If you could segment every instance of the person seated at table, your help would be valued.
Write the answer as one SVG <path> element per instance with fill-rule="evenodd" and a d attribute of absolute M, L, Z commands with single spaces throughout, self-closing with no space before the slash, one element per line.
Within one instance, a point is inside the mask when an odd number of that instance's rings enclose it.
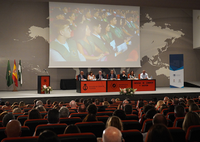
<path fill-rule="evenodd" d="M 116 73 L 115 75 L 113 70 L 111 70 L 109 76 L 108 74 L 108 79 L 115 80 L 116 78 Z"/>
<path fill-rule="evenodd" d="M 87 79 L 88 80 L 94 80 L 95 78 L 95 77 L 92 71 L 90 71 L 88 76 Z"/>
<path fill-rule="evenodd" d="M 132 72 L 131 70 L 129 77 L 129 79 L 136 79 L 136 77 L 133 70 Z"/>
<path fill-rule="evenodd" d="M 99 80 L 105 79 L 104 78 L 104 74 L 103 76 L 102 71 L 99 71 L 99 74 L 96 75 L 96 79 Z"/>
<path fill-rule="evenodd" d="M 143 71 L 140 75 L 140 79 L 149 79 L 148 75 L 144 69 Z"/>
<path fill-rule="evenodd" d="M 79 81 L 82 80 L 86 79 L 86 76 L 85 76 L 83 71 L 80 71 L 80 75 L 79 73 L 78 78 Z"/>
<path fill-rule="evenodd" d="M 127 80 L 127 74 L 126 76 L 125 71 L 122 71 L 122 74 L 120 74 L 120 80 Z"/>

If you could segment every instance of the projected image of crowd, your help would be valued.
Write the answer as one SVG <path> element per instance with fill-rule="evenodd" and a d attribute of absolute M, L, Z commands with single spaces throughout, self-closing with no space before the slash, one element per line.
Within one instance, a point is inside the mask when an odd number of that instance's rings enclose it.
<path fill-rule="evenodd" d="M 53 61 L 112 61 L 137 61 L 139 57 L 138 55 L 139 47 L 139 13 L 137 10 L 117 9 L 90 8 L 82 8 L 82 9 L 62 6 L 64 7 L 50 7 L 50 55 L 53 59 Z"/>

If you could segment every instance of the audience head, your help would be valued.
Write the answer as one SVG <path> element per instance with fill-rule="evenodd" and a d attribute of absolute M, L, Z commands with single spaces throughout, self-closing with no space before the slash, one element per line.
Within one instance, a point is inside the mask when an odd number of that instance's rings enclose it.
<path fill-rule="evenodd" d="M 41 106 L 39 105 L 43 106 L 43 102 L 40 100 L 39 100 L 36 102 L 36 106 Z"/>
<path fill-rule="evenodd" d="M 0 115 L 0 121 L 2 121 L 3 117 L 7 114 L 9 113 L 7 111 L 3 111 Z"/>
<path fill-rule="evenodd" d="M 80 129 L 78 128 L 79 127 L 73 124 L 71 124 L 69 125 L 65 128 L 64 134 L 73 133 L 81 133 Z"/>
<path fill-rule="evenodd" d="M 94 114 L 88 113 L 90 114 L 87 114 L 85 118 L 84 118 L 82 122 L 87 122 L 98 121 L 98 120 L 95 114 Z"/>
<path fill-rule="evenodd" d="M 35 107 L 37 101 L 39 100 L 36 99 L 33 101 Z"/>
<path fill-rule="evenodd" d="M 152 121 L 153 125 L 158 124 L 162 124 L 166 126 L 167 126 L 168 123 L 166 117 L 162 114 L 158 113 L 156 114 L 155 114 Z"/>
<path fill-rule="evenodd" d="M 117 102 L 121 100 L 118 98 L 115 99 L 116 103 Z"/>
<path fill-rule="evenodd" d="M 29 111 L 28 114 L 28 118 L 26 119 L 42 119 L 42 117 L 38 109 L 33 109 Z"/>
<path fill-rule="evenodd" d="M 25 107 L 25 103 L 22 101 L 20 101 L 19 106 L 20 107 Z"/>
<path fill-rule="evenodd" d="M 145 118 L 148 119 L 153 119 L 154 115 L 158 112 L 154 109 L 155 108 L 148 110 L 145 115 Z"/>
<path fill-rule="evenodd" d="M 97 111 L 97 107 L 93 104 L 91 104 L 87 107 L 87 111 L 89 114 L 93 114 L 96 115 Z"/>
<path fill-rule="evenodd" d="M 195 125 L 200 125 L 200 119 L 197 113 L 195 112 L 189 111 L 191 112 L 188 112 L 185 116 L 183 123 L 182 128 L 186 133 L 187 131 L 187 130 L 190 126 Z"/>
<path fill-rule="evenodd" d="M 108 101 L 104 101 L 102 104 L 102 105 L 108 107 L 106 106 L 110 106 L 110 103 Z"/>
<path fill-rule="evenodd" d="M 166 102 L 169 100 L 169 97 L 165 96 L 163 101 Z"/>
<path fill-rule="evenodd" d="M 45 130 L 41 133 L 40 134 L 38 138 L 37 142 L 60 142 L 60 141 L 57 135 L 52 131 L 48 130 Z"/>
<path fill-rule="evenodd" d="M 115 110 L 112 115 L 114 116 L 118 116 L 121 120 L 125 120 L 126 119 L 126 115 L 124 111 L 122 110 Z"/>
<path fill-rule="evenodd" d="M 11 137 L 20 137 L 21 133 L 21 125 L 19 121 L 17 120 L 10 120 L 7 124 L 6 126 L 5 133 L 9 139 L 10 136 Z"/>
<path fill-rule="evenodd" d="M 69 104 L 71 108 L 75 108 L 76 107 L 76 103 L 73 99 L 72 102 L 71 100 Z"/>
<path fill-rule="evenodd" d="M 46 112 L 46 110 L 44 106 L 40 105 L 35 108 L 40 112 Z"/>
<path fill-rule="evenodd" d="M 84 99 L 82 97 L 80 100 L 79 98 L 79 103 L 83 103 Z"/>
<path fill-rule="evenodd" d="M 69 109 L 67 107 L 63 106 L 62 106 L 59 111 L 60 117 L 61 118 L 69 117 Z"/>
<path fill-rule="evenodd" d="M 116 116 L 112 116 L 110 117 L 109 117 L 106 123 L 106 128 L 110 126 L 111 126 L 115 127 L 121 131 L 123 130 L 123 126 L 122 122 L 120 118 Z"/>
<path fill-rule="evenodd" d="M 144 106 L 144 102 L 143 101 L 139 101 L 138 106 L 138 108 L 140 108 Z"/>
<path fill-rule="evenodd" d="M 6 101 L 5 104 L 5 106 L 9 107 L 10 106 L 10 102 L 8 101 Z"/>
<path fill-rule="evenodd" d="M 47 115 L 47 119 L 49 123 L 59 123 L 59 113 L 57 109 L 53 109 L 49 110 Z"/>
<path fill-rule="evenodd" d="M 148 134 L 146 138 L 146 142 L 173 142 L 173 140 L 171 134 L 165 125 L 161 124 L 156 124 L 158 125 L 153 125 L 148 132 Z"/>
<path fill-rule="evenodd" d="M 49 99 L 47 99 L 46 102 L 47 105 L 51 105 L 51 100 Z"/>
<path fill-rule="evenodd" d="M 143 107 L 143 112 L 146 114 L 147 111 L 151 109 L 152 109 L 156 108 L 152 105 L 148 104 Z"/>
<path fill-rule="evenodd" d="M 184 117 L 185 115 L 185 110 L 183 106 L 181 105 L 177 105 L 174 110 L 175 116 L 178 117 Z"/>
<path fill-rule="evenodd" d="M 99 99 L 95 99 L 95 104 L 97 105 L 101 104 L 100 103 Z"/>
<path fill-rule="evenodd" d="M 17 108 L 13 109 L 12 113 L 21 113 L 22 112 L 20 108 Z"/>
<path fill-rule="evenodd" d="M 103 131 L 102 138 L 102 142 L 122 142 L 122 134 L 120 130 L 114 127 L 110 126 L 108 127 Z"/>
<path fill-rule="evenodd" d="M 6 114 L 3 118 L 2 123 L 3 127 L 7 127 L 6 126 L 9 121 L 14 119 L 14 116 L 10 113 Z"/>
<path fill-rule="evenodd" d="M 157 109 L 161 107 L 163 103 L 164 104 L 165 104 L 163 100 L 159 100 L 157 103 L 156 107 Z"/>
<path fill-rule="evenodd" d="M 86 108 L 84 104 L 83 104 L 79 106 L 78 111 L 79 112 L 86 112 Z"/>
<path fill-rule="evenodd" d="M 132 114 L 132 105 L 126 104 L 124 108 L 125 113 L 128 114 Z"/>
<path fill-rule="evenodd" d="M 111 101 L 113 103 L 115 103 L 116 102 L 114 98 L 112 98 Z"/>
<path fill-rule="evenodd" d="M 187 105 L 189 106 L 194 103 L 195 103 L 194 100 L 190 99 L 187 101 Z"/>
<path fill-rule="evenodd" d="M 189 111 L 194 111 L 199 110 L 199 106 L 195 103 L 191 104 L 189 107 Z"/>

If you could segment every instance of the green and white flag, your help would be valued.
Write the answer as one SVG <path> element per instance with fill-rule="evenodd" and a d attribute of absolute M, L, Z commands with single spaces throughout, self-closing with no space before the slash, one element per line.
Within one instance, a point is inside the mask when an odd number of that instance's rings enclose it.
<path fill-rule="evenodd" d="M 22 71 L 21 60 L 19 60 L 18 74 L 18 80 L 20 83 L 21 86 L 22 84 Z"/>
<path fill-rule="evenodd" d="M 7 68 L 6 75 L 7 85 L 8 87 L 13 84 L 12 74 L 9 60 L 8 59 Z"/>

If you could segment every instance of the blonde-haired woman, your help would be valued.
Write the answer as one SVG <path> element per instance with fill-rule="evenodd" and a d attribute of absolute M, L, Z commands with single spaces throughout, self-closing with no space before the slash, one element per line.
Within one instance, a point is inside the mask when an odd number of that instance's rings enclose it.
<path fill-rule="evenodd" d="M 157 103 L 156 108 L 158 111 L 160 107 L 164 104 L 165 104 L 163 100 L 159 100 Z"/>
<path fill-rule="evenodd" d="M 123 130 L 123 126 L 122 122 L 120 118 L 116 116 L 112 116 L 110 117 L 109 117 L 106 123 L 106 129 L 108 126 L 112 126 L 118 128 L 121 132 Z"/>

